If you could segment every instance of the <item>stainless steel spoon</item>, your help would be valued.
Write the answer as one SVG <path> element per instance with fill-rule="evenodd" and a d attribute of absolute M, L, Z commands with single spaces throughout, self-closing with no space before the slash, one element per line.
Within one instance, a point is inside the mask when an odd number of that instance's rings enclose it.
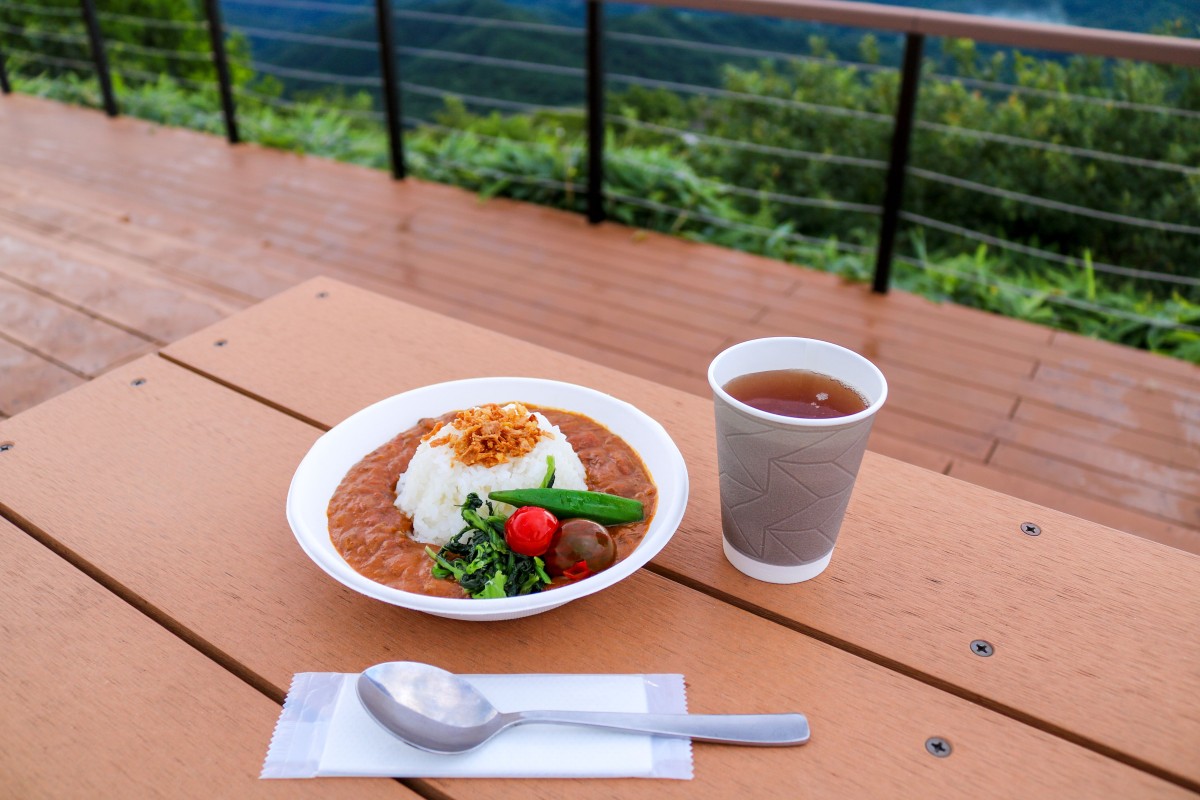
<path fill-rule="evenodd" d="M 724 715 L 653 714 L 561 711 L 538 711 L 500 712 L 469 682 L 440 668 L 416 662 L 389 662 L 368 668 L 357 678 L 357 693 L 364 707 L 380 725 L 409 745 L 434 753 L 460 753 L 475 749 L 503 730 L 514 725 L 526 723 L 575 724 L 715 742 L 754 745 L 798 745 L 809 741 L 809 725 L 802 714 Z"/>

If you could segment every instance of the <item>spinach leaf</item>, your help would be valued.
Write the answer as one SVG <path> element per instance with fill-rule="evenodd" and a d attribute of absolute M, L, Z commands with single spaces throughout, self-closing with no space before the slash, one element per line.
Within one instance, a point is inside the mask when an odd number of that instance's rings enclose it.
<path fill-rule="evenodd" d="M 475 493 L 470 493 L 460 508 L 466 526 L 437 551 L 427 547 L 426 552 L 433 561 L 431 573 L 434 577 L 455 580 L 473 598 L 491 598 L 523 595 L 539 591 L 551 582 L 541 558 L 521 555 L 510 551 L 504 539 L 505 516 L 495 514 L 491 503 L 485 504 Z M 485 505 L 487 514 L 480 513 Z"/>

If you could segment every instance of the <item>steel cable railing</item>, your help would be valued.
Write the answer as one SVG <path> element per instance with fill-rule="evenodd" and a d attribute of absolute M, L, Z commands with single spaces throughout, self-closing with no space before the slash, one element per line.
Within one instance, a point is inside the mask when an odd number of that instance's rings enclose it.
<path fill-rule="evenodd" d="M 351 49 L 378 51 L 378 42 L 320 35 L 308 34 L 268 29 L 254 26 L 238 25 L 234 27 L 225 26 L 225 33 L 238 32 L 255 38 Z"/>
<path fill-rule="evenodd" d="M 200 30 L 206 28 L 206 23 L 202 21 L 190 20 L 167 20 L 127 14 L 108 12 L 98 12 L 97 16 L 103 22 L 132 24 L 147 28 L 166 30 Z"/>
<path fill-rule="evenodd" d="M 1200 277 L 1193 277 L 1127 267 L 1080 259 L 1025 245 L 911 212 L 901 211 L 901 217 L 907 221 L 946 232 L 1011 251 L 1033 256 L 1040 259 L 1115 275 L 1182 285 L 1200 286 Z"/>
<path fill-rule="evenodd" d="M 309 82 L 354 86 L 361 86 L 378 87 L 382 85 L 381 79 L 376 76 L 358 76 L 279 66 L 274 64 L 252 60 L 243 64 L 253 70 L 260 73 Z"/>
<path fill-rule="evenodd" d="M 572 143 L 559 146 L 475 132 L 415 117 L 398 122 L 447 135 L 467 134 L 497 145 L 539 148 L 574 157 L 588 152 L 587 186 L 543 176 L 517 175 L 491 166 L 449 162 L 455 169 L 473 169 L 480 175 L 577 192 L 586 190 L 589 197 L 603 189 L 603 158 L 592 160 L 604 140 L 594 132 L 597 119 L 629 137 L 639 131 L 666 137 L 668 145 L 684 155 L 695 149 L 734 151 L 780 159 L 888 172 L 888 186 L 905 176 L 1032 207 L 1164 234 L 1197 236 L 1200 226 L 1090 207 L 1087 200 L 1066 202 L 903 163 L 894 149 L 890 160 L 740 140 L 716 134 L 721 129 L 695 130 L 672 119 L 604 113 L 593 92 L 587 108 L 532 102 L 437 87 L 424 82 L 388 77 L 386 66 L 380 75 L 328 72 L 252 55 L 234 62 L 251 73 L 281 79 L 285 93 L 296 83 L 351 87 L 369 91 L 373 99 L 396 100 L 406 94 L 509 112 L 585 117 L 589 124 L 588 146 Z M 796 87 L 790 95 L 739 90 L 738 85 L 710 86 L 701 82 L 672 80 L 668 77 L 603 73 L 591 54 L 585 67 L 540 62 L 500 53 L 459 52 L 439 46 L 420 46 L 414 41 L 383 46 L 380 42 L 326 34 L 318 30 L 280 30 L 254 25 L 224 25 L 217 22 L 212 53 L 153 46 L 149 43 L 109 40 L 108 44 L 120 60 L 113 72 L 143 81 L 159 80 L 159 74 L 136 67 L 141 59 L 161 58 L 180 63 L 206 62 L 214 58 L 217 39 L 239 34 L 254 40 L 288 42 L 315 47 L 390 53 L 406 59 L 461 64 L 591 81 L 599 75 L 611 85 L 659 90 L 682 96 L 697 96 L 735 104 L 748 104 L 894 126 L 894 133 L 907 137 L 898 122 L 902 115 L 872 110 L 888 104 L 869 102 L 860 107 L 833 105 Z M 696 174 L 694 178 L 703 190 L 759 202 L 762 209 L 772 206 L 834 211 L 882 217 L 884 227 L 902 222 L 959 237 L 1023 257 L 1128 279 L 1187 287 L 1200 287 L 1200 278 L 1067 255 L 939 219 L 942 214 L 899 209 L 899 193 L 890 190 L 883 204 L 811 196 L 811 191 L 792 192 L 759 189 L 716 177 Z M 905 68 L 842 59 L 620 31 L 602 32 L 590 13 L 587 27 L 406 8 L 387 12 L 386 17 L 424 23 L 580 38 L 593 55 L 599 39 L 632 47 L 667 48 L 746 59 L 794 62 L 857 71 L 864 76 L 897 74 L 914 92 L 921 75 L 906 61 Z M 1133 154 L 1019 136 L 1007 129 L 1003 132 L 938 120 L 912 118 L 910 128 L 934 134 L 1049 153 L 1140 170 L 1151 170 L 1191 179 L 1200 176 L 1200 166 L 1179 162 L 1179 151 L 1163 151 L 1164 158 L 1149 150 Z M 1141 102 L 933 72 L 924 77 L 990 92 L 1105 107 L 1183 120 L 1200 119 L 1200 111 Z M 870 246 L 789 231 L 786 217 L 778 227 L 728 220 L 616 191 L 605 191 L 602 198 L 659 213 L 681 215 L 716 227 L 859 255 L 872 253 Z M 315 12 L 352 20 L 356 15 L 375 14 L 378 27 L 390 0 L 373 3 L 344 3 L 321 0 L 224 0 L 228 5 Z M 297 114 L 314 109 L 313 100 L 294 100 L 245 85 L 233 86 L 227 76 L 208 83 L 190 73 L 172 77 L 182 85 L 210 89 L 216 84 L 243 99 Z M 156 30 L 214 29 L 210 21 L 155 19 L 126 13 L 98 12 L 99 20 L 110 25 L 125 24 Z M 20 29 L 0 19 L 0 32 L 79 45 L 89 45 L 90 34 Z M 85 61 L 5 47 L 3 55 L 67 67 L 105 69 Z M 607 156 L 607 162 L 671 179 L 672 170 L 638 160 L 619 150 Z M 0 12 L 12 10 L 58 18 L 78 14 L 76 10 L 0 1 Z M 328 110 L 357 120 L 393 121 L 397 114 L 334 106 Z M 877 265 L 883 264 L 886 284 L 886 260 L 891 257 L 891 246 L 878 248 Z M 1125 312 L 1127 318 L 1148 324 L 1152 317 Z M 897 262 L 930 266 L 897 254 Z M 688 108 L 730 108 L 698 102 Z M 909 33 L 908 44 L 922 41 L 922 35 Z M 227 126 L 232 126 L 232 114 L 227 112 Z M 391 130 L 393 140 L 399 138 L 399 130 Z M 887 80 L 869 86 L 888 86 Z"/>
<path fill-rule="evenodd" d="M 1175 329 L 1200 334 L 1200 327 L 1171 320 L 1143 315 L 1058 294 L 1050 290 L 1038 289 L 988 278 L 942 265 L 928 262 L 897 254 L 896 261 L 921 270 L 1016 293 L 1027 297 L 1041 299 L 1048 303 L 1068 306 L 1107 317 L 1112 317 L 1155 327 Z"/>
<path fill-rule="evenodd" d="M 468 63 L 534 72 L 541 74 L 563 75 L 574 77 L 584 77 L 586 73 L 582 68 L 564 66 L 506 58 L 502 58 L 452 52 L 434 49 L 401 46 L 396 48 L 397 54 L 462 63 Z"/>
<path fill-rule="evenodd" d="M 851 243 L 793 233 L 782 233 L 778 228 L 769 228 L 730 220 L 693 209 L 687 209 L 646 199 L 618 193 L 605 191 L 607 197 L 649 210 L 677 215 L 682 219 L 693 218 L 714 226 L 734 231 L 757 234 L 765 237 L 781 239 L 823 249 L 829 247 L 846 253 L 865 254 L 872 253 L 871 248 Z"/>
<path fill-rule="evenodd" d="M 740 141 L 679 128 L 651 123 L 620 115 L 608 114 L 605 119 L 635 128 L 675 136 L 690 145 L 709 144 L 724 148 L 797 159 L 881 170 L 887 170 L 888 164 L 882 160 L 800 150 L 795 148 L 788 148 Z"/>
<path fill-rule="evenodd" d="M 403 90 L 415 94 L 443 99 L 455 99 L 463 102 L 508 110 L 540 112 L 573 116 L 581 116 L 585 113 L 583 109 L 555 106 L 494 98 L 447 90 L 406 81 L 402 81 L 399 85 Z"/>
<path fill-rule="evenodd" d="M 1108 108 L 1117 108 L 1200 120 L 1200 111 L 1128 101 L 1110 97 L 1085 95 L 1065 91 L 1043 89 L 987 80 L 934 73 L 929 73 L 926 78 L 947 83 L 959 83 L 963 85 L 997 92 L 1098 105 Z"/>
<path fill-rule="evenodd" d="M 263 7 L 275 9 L 288 9 L 314 11 L 321 11 L 331 13 L 356 14 L 374 14 L 374 9 L 371 5 L 333 3 L 316 0 L 223 0 L 223 2 L 239 5 Z"/>
<path fill-rule="evenodd" d="M 0 2 L 0 11 L 15 11 L 25 13 L 32 13 L 37 15 L 48 16 L 72 17 L 78 18 L 80 13 L 78 8 L 72 8 L 53 6 L 46 6 L 7 2 Z"/>
<path fill-rule="evenodd" d="M 475 27 L 495 28 L 533 32 L 583 36 L 586 31 L 582 28 L 543 23 L 491 18 L 407 9 L 394 11 L 394 16 L 401 19 L 440 22 L 451 24 L 463 24 Z"/>
<path fill-rule="evenodd" d="M 17 56 L 31 61 L 43 63 L 54 66 L 60 66 L 83 70 L 90 70 L 95 67 L 92 62 L 60 56 L 51 56 L 16 48 L 6 48 L 4 52 L 9 55 Z"/>
<path fill-rule="evenodd" d="M 12 35 L 50 41 L 65 42 L 75 44 L 86 44 L 88 40 L 86 33 L 69 33 L 31 29 L 0 23 L 0 31 Z"/>
<path fill-rule="evenodd" d="M 1169 223 L 1099 210 L 991 186 L 916 167 L 908 167 L 907 172 L 912 175 L 932 181 L 980 193 L 1081 216 L 1134 226 L 1190 235 L 1200 235 L 1200 227 L 1177 223 Z"/>

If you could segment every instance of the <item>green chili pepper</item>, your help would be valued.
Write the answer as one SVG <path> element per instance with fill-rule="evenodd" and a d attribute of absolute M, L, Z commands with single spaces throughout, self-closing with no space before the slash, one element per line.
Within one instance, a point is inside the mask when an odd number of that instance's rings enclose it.
<path fill-rule="evenodd" d="M 534 506 L 546 509 L 560 519 L 577 517 L 596 521 L 604 525 L 613 525 L 638 521 L 644 518 L 643 504 L 639 501 L 610 494 L 586 491 L 551 488 L 532 488 L 527 489 L 496 491 L 490 493 L 489 500 L 517 506 Z"/>

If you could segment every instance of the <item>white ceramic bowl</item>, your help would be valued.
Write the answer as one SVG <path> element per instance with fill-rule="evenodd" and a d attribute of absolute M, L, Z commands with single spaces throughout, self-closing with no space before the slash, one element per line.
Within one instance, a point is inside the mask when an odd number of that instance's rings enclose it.
<path fill-rule="evenodd" d="M 688 476 L 682 455 L 663 426 L 630 404 L 583 386 L 541 379 L 500 377 L 462 380 L 426 386 L 382 400 L 352 415 L 318 439 L 299 465 L 291 484 L 287 500 L 287 518 L 299 543 L 312 560 L 333 578 L 362 594 L 409 609 L 460 620 L 485 621 L 511 619 L 540 613 L 603 589 L 627 577 L 654 557 L 674 534 L 682 518 L 688 495 Z M 328 502 L 347 471 L 363 457 L 421 419 L 486 403 L 512 401 L 576 412 L 594 419 L 624 439 L 640 455 L 658 490 L 658 505 L 646 536 L 630 556 L 610 568 L 577 583 L 532 595 L 497 599 L 443 598 L 402 591 L 379 584 L 359 574 L 345 562 L 330 540 L 327 515 Z"/>

